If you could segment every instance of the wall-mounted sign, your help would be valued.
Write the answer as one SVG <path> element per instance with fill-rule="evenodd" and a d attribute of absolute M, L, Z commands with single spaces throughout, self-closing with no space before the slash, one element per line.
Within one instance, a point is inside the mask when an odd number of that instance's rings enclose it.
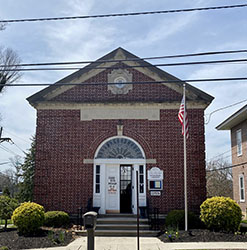
<path fill-rule="evenodd" d="M 157 167 L 154 167 L 149 170 L 148 171 L 148 186 L 149 190 L 162 190 L 163 188 L 163 170 L 159 170 L 161 169 Z"/>
<path fill-rule="evenodd" d="M 153 167 L 149 170 L 148 171 L 148 179 L 151 180 L 163 180 L 163 170 L 161 170 L 157 167 Z"/>
<path fill-rule="evenodd" d="M 151 191 L 150 194 L 152 196 L 161 196 L 161 192 L 159 191 Z"/>
<path fill-rule="evenodd" d="M 163 189 L 162 184 L 163 181 L 161 180 L 151 180 L 147 181 L 149 182 L 149 190 L 162 190 Z"/>
<path fill-rule="evenodd" d="M 108 179 L 108 194 L 116 194 L 117 190 L 117 186 L 116 177 L 114 176 L 109 176 Z"/>

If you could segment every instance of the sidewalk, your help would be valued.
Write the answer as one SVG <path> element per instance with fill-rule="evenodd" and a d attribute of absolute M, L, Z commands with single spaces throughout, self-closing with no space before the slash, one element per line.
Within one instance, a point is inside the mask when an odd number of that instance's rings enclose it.
<path fill-rule="evenodd" d="M 186 249 L 247 249 L 247 243 L 239 242 L 195 242 L 187 243 L 189 242 L 183 243 L 165 243 L 161 242 L 158 238 L 154 237 L 141 237 L 140 240 L 140 250 L 163 250 Z M 95 237 L 95 250 L 133 250 L 137 249 L 137 241 L 135 237 Z M 47 249 L 48 250 L 87 250 L 87 237 L 80 237 L 74 241 L 66 247 L 43 248 L 43 250 Z M 33 250 L 39 250 L 37 249 L 30 249 Z"/>

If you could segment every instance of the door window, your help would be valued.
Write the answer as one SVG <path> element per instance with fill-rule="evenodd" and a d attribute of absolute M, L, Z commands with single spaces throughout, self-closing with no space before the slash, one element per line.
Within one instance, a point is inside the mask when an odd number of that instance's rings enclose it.
<path fill-rule="evenodd" d="M 123 213 L 132 213 L 131 200 L 132 202 L 132 166 L 120 166 L 120 212 Z"/>

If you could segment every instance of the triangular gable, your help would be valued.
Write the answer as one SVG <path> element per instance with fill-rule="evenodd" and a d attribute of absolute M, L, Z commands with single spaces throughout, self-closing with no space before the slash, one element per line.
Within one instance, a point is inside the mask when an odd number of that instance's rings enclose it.
<path fill-rule="evenodd" d="M 89 79 L 107 69 L 95 69 L 95 67 L 113 67 L 120 62 L 110 60 L 117 60 L 133 59 L 135 60 L 122 62 L 128 66 L 143 66 L 134 69 L 150 77 L 156 81 L 164 81 L 175 80 L 180 82 L 162 83 L 162 84 L 182 95 L 183 91 L 183 86 L 184 82 L 177 78 L 145 61 L 125 50 L 121 48 L 118 48 L 85 67 L 70 75 L 60 80 L 53 85 L 46 88 L 42 90 L 31 96 L 27 99 L 31 105 L 35 106 L 35 104 L 42 102 L 50 101 L 54 98 L 71 89 L 75 87 L 74 85 L 62 86 L 56 85 L 62 83 L 80 83 L 85 82 Z M 198 89 L 186 83 L 186 96 L 188 100 L 205 102 L 205 104 L 209 104 L 213 99 L 213 97 Z"/>

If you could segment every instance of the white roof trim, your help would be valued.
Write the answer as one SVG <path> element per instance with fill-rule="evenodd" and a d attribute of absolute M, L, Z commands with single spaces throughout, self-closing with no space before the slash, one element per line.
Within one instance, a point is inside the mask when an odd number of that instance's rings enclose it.
<path fill-rule="evenodd" d="M 247 120 L 247 105 L 246 105 L 243 107 L 228 118 L 216 127 L 217 130 L 230 130 L 235 126 L 239 124 L 245 120 Z"/>

